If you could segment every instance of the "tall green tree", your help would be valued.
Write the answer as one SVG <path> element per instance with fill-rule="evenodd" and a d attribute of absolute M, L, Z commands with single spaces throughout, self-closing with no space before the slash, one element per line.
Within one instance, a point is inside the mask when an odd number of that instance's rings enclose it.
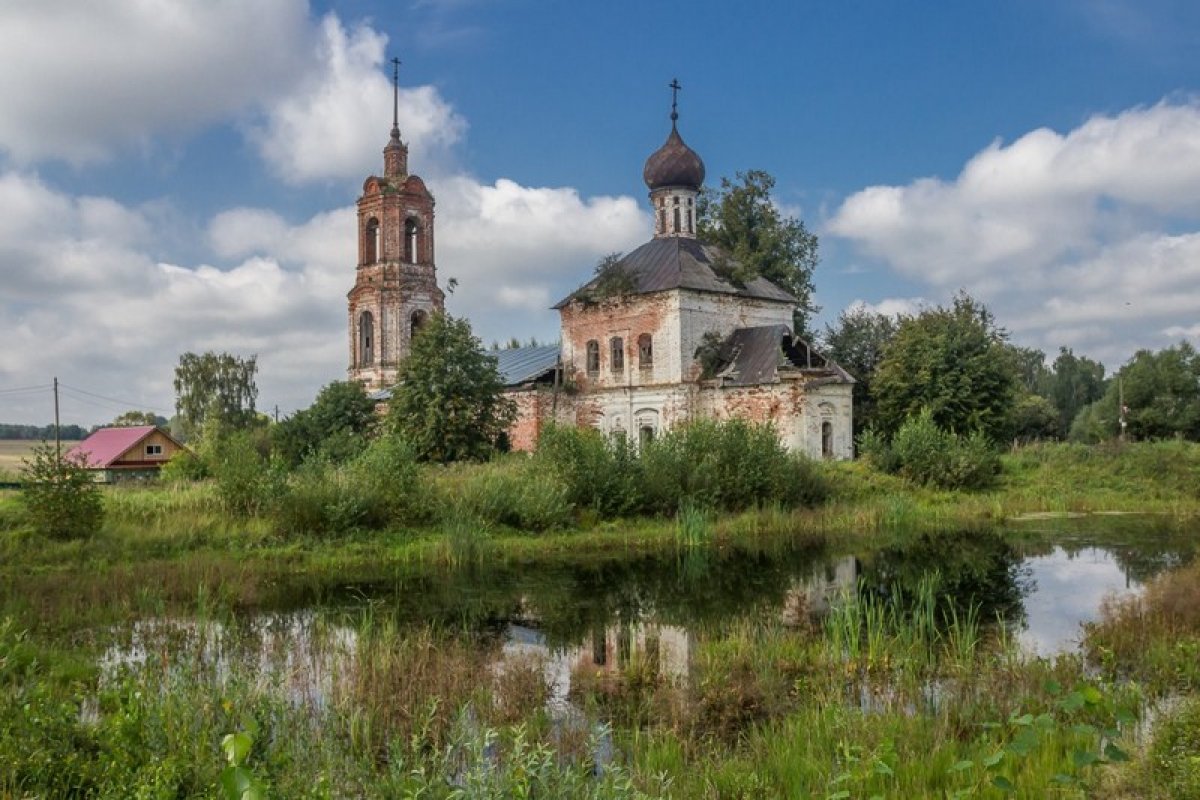
<path fill-rule="evenodd" d="M 361 383 L 354 381 L 336 381 L 328 384 L 320 390 L 312 406 L 296 412 L 271 428 L 271 437 L 274 451 L 293 466 L 316 454 L 322 454 L 335 463 L 341 463 L 358 454 L 365 448 L 376 424 L 375 403 L 367 394 Z"/>
<path fill-rule="evenodd" d="M 825 354 L 844 368 L 854 377 L 856 382 L 853 388 L 854 416 L 854 431 L 856 435 L 870 426 L 874 419 L 876 402 L 873 390 L 875 375 L 886 348 L 895 336 L 898 324 L 897 317 L 873 312 L 862 306 L 856 306 L 842 311 L 835 325 L 827 324 L 822 339 Z"/>
<path fill-rule="evenodd" d="M 194 437 L 208 421 L 235 429 L 247 427 L 255 420 L 255 403 L 258 393 L 255 378 L 257 371 L 256 356 L 242 358 L 226 353 L 209 352 L 198 355 L 190 352 L 181 355 L 175 371 L 176 410 L 182 433 L 185 438 Z"/>
<path fill-rule="evenodd" d="M 813 302 L 813 274 L 818 262 L 818 239 L 800 220 L 783 214 L 771 197 L 776 180 L 764 170 L 738 172 L 734 181 L 723 177 L 719 189 L 704 188 L 699 195 L 697 208 L 698 235 L 703 241 L 720 246 L 728 254 L 727 275 L 735 282 L 743 284 L 757 277 L 766 278 L 792 294 L 797 301 L 793 324 L 796 334 L 810 336 L 809 321 L 818 308 Z"/>
<path fill-rule="evenodd" d="M 1192 440 L 1200 440 L 1200 354 L 1186 341 L 1156 352 L 1141 349 L 1122 367 L 1102 398 L 1080 413 L 1081 418 L 1106 421 L 1108 425 L 1095 427 L 1102 432 L 1117 432 L 1116 422 L 1122 397 L 1126 408 L 1127 434 L 1136 439 L 1169 438 L 1179 436 Z M 1081 438 L 1096 438 L 1089 428 L 1080 428 Z"/>
<path fill-rule="evenodd" d="M 1057 409 L 1059 424 L 1059 434 L 1064 437 L 1069 433 L 1073 422 L 1084 407 L 1099 400 L 1103 396 L 1106 387 L 1104 366 L 1098 362 L 1074 354 L 1070 348 L 1062 347 L 1052 366 L 1052 370 L 1045 393 Z"/>
<path fill-rule="evenodd" d="M 878 429 L 890 436 L 907 420 L 928 408 L 937 426 L 963 435 L 978 430 L 997 442 L 1007 438 L 1012 405 L 1019 385 L 1017 369 L 1003 329 L 999 328 L 986 307 L 963 292 L 957 295 L 949 308 L 939 306 L 901 320 L 895 337 L 878 366 L 873 388 L 877 401 Z"/>
<path fill-rule="evenodd" d="M 439 462 L 486 459 L 493 453 L 515 415 L 515 405 L 505 396 L 495 357 L 485 352 L 479 339 L 474 336 L 467 320 L 436 313 L 413 340 L 410 354 L 402 364 L 389 406 L 388 425 L 390 431 L 405 438 L 422 459 Z"/>

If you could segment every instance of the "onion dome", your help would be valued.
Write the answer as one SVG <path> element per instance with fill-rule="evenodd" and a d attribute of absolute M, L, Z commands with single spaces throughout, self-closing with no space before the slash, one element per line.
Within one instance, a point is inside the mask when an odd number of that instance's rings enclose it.
<path fill-rule="evenodd" d="M 643 172 L 644 181 L 652 192 L 659 189 L 671 187 L 687 188 L 699 192 L 705 177 L 705 167 L 699 155 L 685 144 L 678 132 L 673 118 L 672 129 L 665 143 L 646 160 Z"/>

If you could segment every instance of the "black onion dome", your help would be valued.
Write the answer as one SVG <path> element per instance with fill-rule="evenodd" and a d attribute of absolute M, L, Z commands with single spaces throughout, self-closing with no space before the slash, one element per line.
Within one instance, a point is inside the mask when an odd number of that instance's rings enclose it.
<path fill-rule="evenodd" d="M 698 191 L 703 183 L 705 176 L 705 166 L 699 155 L 685 144 L 673 124 L 672 130 L 665 143 L 647 159 L 643 172 L 644 180 L 651 191 L 667 187 L 687 187 Z"/>

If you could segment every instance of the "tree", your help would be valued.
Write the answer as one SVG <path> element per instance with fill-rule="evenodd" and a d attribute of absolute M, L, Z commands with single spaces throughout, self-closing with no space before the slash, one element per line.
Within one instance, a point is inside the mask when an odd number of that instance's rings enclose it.
<path fill-rule="evenodd" d="M 842 311 L 835 326 L 826 325 L 823 340 L 825 354 L 844 368 L 854 377 L 856 382 L 853 388 L 854 418 L 854 435 L 869 427 L 874 418 L 876 404 L 873 387 L 876 372 L 885 350 L 895 336 L 898 322 L 895 317 L 873 312 L 858 304 Z"/>
<path fill-rule="evenodd" d="M 1066 436 L 1081 409 L 1103 397 L 1106 385 L 1104 377 L 1105 370 L 1103 365 L 1088 358 L 1075 356 L 1071 349 L 1063 347 L 1055 360 L 1043 394 L 1053 402 L 1058 414 L 1060 436 Z"/>
<path fill-rule="evenodd" d="M 167 419 L 148 411 L 129 410 L 121 414 L 108 424 L 111 427 L 131 427 L 151 425 L 154 426 L 162 426 L 167 424 Z"/>
<path fill-rule="evenodd" d="M 245 359 L 226 353 L 210 352 L 199 355 L 189 352 L 181 355 L 175 373 L 176 407 L 183 437 L 192 438 L 210 417 L 223 425 L 236 429 L 247 427 L 256 420 L 255 405 L 258 392 L 255 380 L 257 370 L 256 355 Z"/>
<path fill-rule="evenodd" d="M 793 322 L 794 332 L 807 337 L 809 318 L 819 309 L 812 301 L 813 287 L 812 276 L 818 261 L 818 241 L 816 235 L 808 231 L 802 221 L 784 215 L 770 197 L 776 180 L 764 170 L 737 173 L 735 182 L 723 177 L 719 189 L 703 188 L 698 199 L 697 216 L 699 238 L 722 248 L 730 256 L 725 268 L 730 280 L 743 285 L 757 277 L 766 278 L 793 295 L 797 302 Z"/>
<path fill-rule="evenodd" d="M 271 437 L 275 452 L 293 466 L 318 453 L 325 455 L 334 463 L 341 463 L 353 457 L 364 449 L 376 425 L 375 403 L 366 393 L 360 382 L 336 381 L 328 384 L 320 390 L 312 406 L 296 412 L 271 429 Z"/>
<path fill-rule="evenodd" d="M 983 305 L 964 293 L 958 294 L 950 308 L 936 307 L 913 317 L 902 318 L 894 338 L 879 365 L 873 388 L 878 403 L 877 424 L 883 433 L 891 435 L 908 419 L 928 409 L 939 428 L 962 434 L 978 430 L 997 442 L 1007 438 L 1010 413 L 1018 384 L 1017 370 L 1005 341 L 1006 333 L 995 325 L 993 317 Z"/>
<path fill-rule="evenodd" d="M 1025 443 L 1054 438 L 1060 435 L 1059 417 L 1057 410 L 1051 401 L 1041 395 L 1021 390 L 1015 399 L 1011 415 L 1010 432 L 1015 439 Z"/>
<path fill-rule="evenodd" d="M 495 357 L 486 353 L 465 319 L 458 319 L 445 314 L 435 314 L 415 338 L 409 355 L 402 364 L 390 403 L 388 425 L 390 431 L 407 439 L 422 459 L 440 462 L 488 458 L 494 451 L 498 442 L 515 416 L 515 406 L 504 394 L 504 385 L 497 370 Z"/>
<path fill-rule="evenodd" d="M 1021 388 L 1028 394 L 1042 394 L 1046 389 L 1051 374 L 1045 365 L 1045 353 L 1039 349 L 1022 347 L 1011 344 L 1007 345 L 1011 354 Z"/>
<path fill-rule="evenodd" d="M 103 518 L 103 506 L 99 488 L 86 464 L 63 456 L 54 445 L 45 443 L 34 448 L 31 457 L 26 460 L 21 490 L 22 501 L 35 528 L 47 536 L 63 539 L 84 537 L 97 532 Z"/>
<path fill-rule="evenodd" d="M 1109 383 L 1105 396 L 1096 404 L 1116 410 L 1123 395 L 1129 434 L 1136 439 L 1180 437 L 1200 441 L 1200 354 L 1186 341 L 1177 345 L 1155 352 L 1140 349 L 1120 370 L 1116 380 Z"/>

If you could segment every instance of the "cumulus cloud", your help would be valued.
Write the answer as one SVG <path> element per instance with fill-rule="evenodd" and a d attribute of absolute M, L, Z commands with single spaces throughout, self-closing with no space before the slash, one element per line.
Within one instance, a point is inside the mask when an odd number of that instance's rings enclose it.
<path fill-rule="evenodd" d="M 875 303 L 867 302 L 861 299 L 856 299 L 847 307 L 847 311 L 864 310 L 871 313 L 887 316 L 896 316 L 915 315 L 931 304 L 923 297 L 915 297 L 913 298 L 885 298 Z"/>
<path fill-rule="evenodd" d="M 149 5 L 139 0 L 107 0 L 102 3 L 80 3 L 69 0 L 43 0 L 0 5 L 0 150 L 25 163 L 48 158 L 82 162 L 108 157 L 119 146 L 143 143 L 160 131 L 186 131 L 223 119 L 289 87 L 304 70 L 305 54 L 312 49 L 313 29 L 305 0 L 265 0 L 249 3 L 238 0 L 179 0 Z"/>
<path fill-rule="evenodd" d="M 391 123 L 392 87 L 383 70 L 386 37 L 364 24 L 347 31 L 338 18 L 331 13 L 322 20 L 316 68 L 298 89 L 268 104 L 266 123 L 250 131 L 263 159 L 287 182 L 364 177 L 378 168 Z M 400 89 L 399 120 L 403 139 L 410 148 L 410 163 L 421 165 L 427 175 L 445 169 L 450 147 L 461 139 L 467 124 L 432 86 Z"/>
<path fill-rule="evenodd" d="M 1139 347 L 1159 348 L 1168 344 L 1164 331 L 1189 332 L 1200 295 L 1196 229 L 1200 227 L 1200 102 L 1184 101 L 1131 109 L 1114 116 L 1095 116 L 1066 134 L 1040 128 L 1007 145 L 995 142 L 973 157 L 953 181 L 925 177 L 905 186 L 871 186 L 849 197 L 828 222 L 829 232 L 853 241 L 864 253 L 886 262 L 900 274 L 948 294 L 962 287 L 985 300 L 1016 337 L 1052 350 L 1063 344 L 1078 347 L 1115 367 Z"/>

